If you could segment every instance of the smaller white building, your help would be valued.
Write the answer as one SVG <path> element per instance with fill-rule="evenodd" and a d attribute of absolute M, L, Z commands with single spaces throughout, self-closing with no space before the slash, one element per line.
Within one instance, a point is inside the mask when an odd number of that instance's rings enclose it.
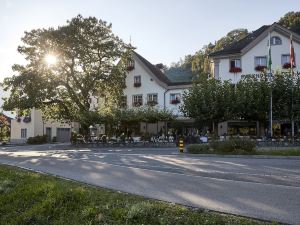
<path fill-rule="evenodd" d="M 11 140 L 10 138 L 11 143 L 25 143 L 29 137 L 33 137 L 38 136 L 47 135 L 47 142 L 51 142 L 56 139 L 57 142 L 69 142 L 71 135 L 71 131 L 79 132 L 79 124 L 75 122 L 69 123 L 65 122 L 49 121 L 45 121 L 43 120 L 41 111 L 37 110 L 33 108 L 28 116 L 24 117 L 20 117 L 11 120 Z"/>

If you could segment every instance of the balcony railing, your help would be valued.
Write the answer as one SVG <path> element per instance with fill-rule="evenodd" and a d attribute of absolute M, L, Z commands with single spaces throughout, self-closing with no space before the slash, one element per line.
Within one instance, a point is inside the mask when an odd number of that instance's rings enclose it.
<path fill-rule="evenodd" d="M 141 83 L 140 82 L 138 83 L 134 83 L 134 87 L 141 87 Z"/>

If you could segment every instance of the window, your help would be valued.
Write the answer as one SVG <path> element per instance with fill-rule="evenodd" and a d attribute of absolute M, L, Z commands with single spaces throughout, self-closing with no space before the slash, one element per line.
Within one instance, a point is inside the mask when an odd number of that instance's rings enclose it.
<path fill-rule="evenodd" d="M 134 76 L 134 87 L 140 87 L 141 85 L 141 76 Z"/>
<path fill-rule="evenodd" d="M 147 104 L 151 106 L 153 106 L 157 104 L 158 102 L 158 94 L 148 94 L 147 97 Z"/>
<path fill-rule="evenodd" d="M 132 103 L 134 107 L 138 107 L 142 105 L 143 105 L 143 96 L 141 95 L 133 95 L 132 98 L 133 98 Z"/>
<path fill-rule="evenodd" d="M 290 54 L 284 54 L 282 55 L 281 56 L 281 60 L 282 66 L 284 69 L 288 69 L 291 68 L 290 58 Z"/>
<path fill-rule="evenodd" d="M 241 72 L 241 60 L 239 59 L 234 59 L 230 60 L 230 71 L 228 72 L 235 72 L 233 73 L 237 72 Z"/>
<path fill-rule="evenodd" d="M 259 57 L 255 57 L 255 70 L 258 71 L 262 71 L 266 69 L 267 67 L 267 57 L 265 56 L 257 56 Z"/>
<path fill-rule="evenodd" d="M 25 128 L 26 129 L 21 129 L 21 137 L 22 139 L 27 138 L 27 129 Z"/>
<path fill-rule="evenodd" d="M 170 104 L 179 104 L 180 103 L 181 95 L 180 93 L 171 93 L 170 96 Z"/>
<path fill-rule="evenodd" d="M 128 59 L 127 62 L 127 70 L 130 71 L 134 69 L 135 65 L 135 63 L 133 59 Z"/>
<path fill-rule="evenodd" d="M 284 54 L 281 56 L 281 60 L 282 66 L 286 64 L 286 63 L 290 63 L 290 55 L 288 54 Z"/>
<path fill-rule="evenodd" d="M 278 36 L 272 36 L 270 40 L 271 40 L 271 45 L 281 45 L 282 43 L 281 37 L 280 39 Z"/>
<path fill-rule="evenodd" d="M 126 108 L 127 106 L 127 96 L 122 96 L 121 99 L 121 106 L 122 108 Z"/>

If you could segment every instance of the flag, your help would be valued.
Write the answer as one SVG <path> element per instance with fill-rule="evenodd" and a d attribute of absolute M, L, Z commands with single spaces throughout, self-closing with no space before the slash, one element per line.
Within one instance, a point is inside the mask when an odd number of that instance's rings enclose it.
<path fill-rule="evenodd" d="M 272 63 L 271 52 L 271 35 L 269 32 L 269 47 L 268 62 L 268 70 L 271 70 Z"/>
<path fill-rule="evenodd" d="M 292 39 L 292 33 L 290 36 L 290 64 L 291 68 L 295 67 L 296 66 L 295 63 L 295 56 L 293 44 Z"/>

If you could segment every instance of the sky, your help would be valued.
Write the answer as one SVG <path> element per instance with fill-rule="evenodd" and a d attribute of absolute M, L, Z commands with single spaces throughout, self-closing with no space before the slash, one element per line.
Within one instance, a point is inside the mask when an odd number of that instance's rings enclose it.
<path fill-rule="evenodd" d="M 161 63 L 168 65 L 178 61 L 186 55 L 194 53 L 205 45 L 224 36 L 230 31 L 237 28 L 247 28 L 250 32 L 266 24 L 271 24 L 277 21 L 286 13 L 290 11 L 300 11 L 299 0 L 287 0 L 283 1 L 269 0 L 228 0 L 224 1 L 218 0 L 140 0 L 27 0 L 0 0 L 0 82 L 6 77 L 12 76 L 11 66 L 16 63 L 25 63 L 24 59 L 17 51 L 17 46 L 22 44 L 21 39 L 25 31 L 29 31 L 33 29 L 55 27 L 66 24 L 66 21 L 80 14 L 85 17 L 93 16 L 111 23 L 114 33 L 128 43 L 130 39 L 133 46 L 137 47 L 136 51 L 154 64 Z"/>

